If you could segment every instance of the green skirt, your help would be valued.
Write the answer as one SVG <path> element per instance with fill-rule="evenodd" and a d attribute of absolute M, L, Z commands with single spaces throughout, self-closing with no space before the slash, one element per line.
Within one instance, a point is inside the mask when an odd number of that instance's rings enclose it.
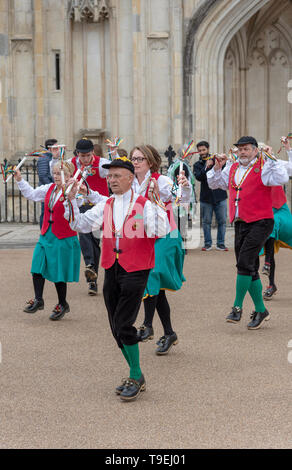
<path fill-rule="evenodd" d="M 34 250 L 32 261 L 31 272 L 41 274 L 46 279 L 52 282 L 79 282 L 80 262 L 81 253 L 80 246 L 77 236 L 70 237 L 62 239 L 58 239 L 52 232 L 50 226 L 48 230 L 44 235 L 40 235 L 39 240 Z"/>
<path fill-rule="evenodd" d="M 274 218 L 274 227 L 272 232 L 269 238 L 275 238 L 274 246 L 274 250 L 276 254 L 281 247 L 286 248 L 292 249 L 292 215 L 286 202 L 280 209 L 273 208 Z M 265 254 L 264 248 L 260 251 L 260 256 Z"/>
<path fill-rule="evenodd" d="M 280 247 L 288 248 L 292 249 L 292 215 L 286 202 L 280 209 L 273 209 L 274 215 L 274 228 L 272 233 L 269 237 L 275 238 L 275 252 L 279 252 L 278 251 Z"/>
<path fill-rule="evenodd" d="M 183 268 L 185 252 L 182 239 L 179 231 L 176 229 L 170 233 L 164 238 L 157 239 L 155 243 L 155 267 L 150 272 L 146 288 L 144 294 L 144 298 L 151 296 L 158 295 L 160 290 L 170 290 L 174 291 L 178 290 L 182 287 L 182 283 L 186 280 L 183 274 Z"/>

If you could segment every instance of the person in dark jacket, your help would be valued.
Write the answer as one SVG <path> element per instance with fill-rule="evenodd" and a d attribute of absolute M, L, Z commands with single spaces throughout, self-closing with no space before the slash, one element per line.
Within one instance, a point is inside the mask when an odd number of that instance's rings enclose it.
<path fill-rule="evenodd" d="M 45 142 L 45 149 L 47 150 L 46 154 L 38 159 L 37 164 L 37 169 L 39 180 L 39 186 L 48 184 L 53 183 L 53 178 L 50 171 L 50 164 L 52 157 L 51 147 L 57 143 L 57 139 L 47 139 Z M 44 213 L 44 203 L 42 203 L 41 206 L 40 224 L 40 228 L 42 228 L 43 219 Z"/>
<path fill-rule="evenodd" d="M 206 141 L 202 141 L 197 144 L 197 149 L 200 155 L 200 159 L 194 164 L 193 169 L 195 177 L 201 183 L 200 198 L 200 206 L 204 236 L 204 246 L 202 247 L 202 251 L 208 251 L 212 249 L 212 244 L 211 227 L 213 212 L 215 212 L 215 214 L 218 226 L 217 235 L 217 244 L 216 249 L 223 251 L 229 251 L 225 244 L 226 221 L 227 215 L 227 192 L 221 189 L 211 190 L 208 185 L 207 178 L 207 172 L 214 166 L 215 162 L 209 153 L 209 143 Z"/>

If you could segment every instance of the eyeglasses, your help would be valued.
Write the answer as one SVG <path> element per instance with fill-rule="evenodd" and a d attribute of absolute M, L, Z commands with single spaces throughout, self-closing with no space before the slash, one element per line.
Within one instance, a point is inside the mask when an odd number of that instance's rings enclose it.
<path fill-rule="evenodd" d="M 142 163 L 144 159 L 145 160 L 147 159 L 144 157 L 133 157 L 129 159 L 133 162 L 137 162 Z"/>

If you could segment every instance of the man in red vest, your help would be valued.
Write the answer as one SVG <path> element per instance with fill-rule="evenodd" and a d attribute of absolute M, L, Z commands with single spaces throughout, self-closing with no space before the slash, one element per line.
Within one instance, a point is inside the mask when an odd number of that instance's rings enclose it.
<path fill-rule="evenodd" d="M 243 302 L 247 292 L 249 292 L 255 305 L 255 310 L 251 315 L 251 320 L 247 327 L 252 330 L 259 329 L 264 320 L 268 320 L 270 316 L 263 303 L 262 284 L 259 275 L 259 254 L 266 241 L 272 232 L 274 224 L 271 193 L 271 187 L 287 183 L 289 179 L 285 166 L 279 162 L 272 160 L 263 161 L 259 156 L 257 140 L 250 136 L 244 136 L 235 144 L 238 148 L 238 159 L 235 163 L 227 161 L 226 167 L 222 169 L 227 160 L 226 154 L 217 159 L 214 168 L 207 173 L 209 188 L 214 189 L 229 189 L 229 213 L 230 223 L 235 222 L 235 250 L 237 265 L 236 297 L 231 312 L 226 319 L 230 323 L 238 323 L 241 319 Z"/>
<path fill-rule="evenodd" d="M 68 197 L 71 201 L 71 228 L 77 231 L 86 233 L 103 226 L 102 257 L 101 263 L 105 271 L 103 293 L 112 333 L 130 368 L 129 378 L 116 388 L 116 392 L 122 400 L 133 400 L 146 388 L 145 380 L 140 367 L 137 331 L 134 326 L 147 282 L 149 273 L 155 264 L 154 245 L 157 236 L 162 237 L 168 234 L 170 230 L 166 209 L 163 203 L 157 195 L 153 196 L 153 191 L 157 194 L 157 181 L 153 181 L 154 186 L 149 195 L 150 200 L 133 192 L 134 168 L 132 162 L 125 157 L 119 157 L 102 167 L 109 170 L 108 180 L 114 196 L 109 198 L 101 197 L 99 202 L 90 210 L 83 214 L 79 212 L 75 197 L 77 184 L 75 183 Z M 69 220 L 69 214 L 67 209 L 65 216 Z"/>
<path fill-rule="evenodd" d="M 80 139 L 76 145 L 76 156 L 72 159 L 75 169 L 75 173 L 78 169 L 86 167 L 90 170 L 89 176 L 86 179 L 90 189 L 96 191 L 105 196 L 109 196 L 108 186 L 106 178 L 108 171 L 102 167 L 105 164 L 110 163 L 110 161 L 94 154 L 94 146 L 92 141 L 88 139 Z M 80 233 L 79 238 L 82 253 L 86 267 L 85 272 L 85 276 L 88 283 L 88 295 L 97 295 L 97 280 L 100 255 L 100 239 L 92 233 Z M 87 200 L 79 210 L 83 213 L 87 211 L 93 207 Z"/>

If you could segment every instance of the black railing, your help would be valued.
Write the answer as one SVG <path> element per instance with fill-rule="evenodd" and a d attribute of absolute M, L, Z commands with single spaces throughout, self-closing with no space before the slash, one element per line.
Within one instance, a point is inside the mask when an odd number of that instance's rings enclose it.
<path fill-rule="evenodd" d="M 4 185 L 4 189 L 1 193 L 0 216 L 0 222 L 7 222 L 30 223 L 37 224 L 39 221 L 40 204 L 26 199 L 22 196 L 15 182 L 14 178 L 11 178 L 9 182 Z M 30 183 L 33 188 L 37 188 L 38 183 L 37 162 L 35 158 L 30 164 L 23 166 L 21 170 L 23 178 Z M 6 164 L 8 160 L 4 159 L 4 164 Z M 4 206 L 4 212 L 2 209 Z"/>
<path fill-rule="evenodd" d="M 14 178 L 12 178 L 8 183 L 3 185 L 0 194 L 0 222 L 13 222 L 38 224 L 41 210 L 41 204 L 28 200 L 22 196 L 16 185 Z M 24 179 L 28 181 L 33 188 L 38 186 L 37 160 L 35 159 L 28 164 L 22 167 L 22 175 Z M 164 154 L 166 159 L 165 163 L 160 168 L 160 174 L 166 174 L 170 165 L 173 163 L 176 153 L 170 145 Z M 287 199 L 291 210 L 292 206 L 292 177 L 285 188 Z M 6 164 L 8 160 L 4 159 L 4 164 Z"/>
<path fill-rule="evenodd" d="M 11 178 L 9 182 L 2 187 L 2 191 L 0 193 L 0 222 L 7 222 L 28 223 L 39 224 L 39 217 L 41 209 L 41 204 L 28 200 L 22 196 L 15 182 L 14 178 Z M 21 170 L 23 178 L 28 181 L 33 188 L 37 188 L 38 184 L 37 160 L 33 159 L 30 163 L 23 166 Z M 166 174 L 169 167 L 173 161 L 176 154 L 172 147 L 170 145 L 164 154 L 168 163 L 162 165 L 160 171 L 162 174 Z M 4 160 L 4 166 L 7 162 L 7 159 Z"/>

